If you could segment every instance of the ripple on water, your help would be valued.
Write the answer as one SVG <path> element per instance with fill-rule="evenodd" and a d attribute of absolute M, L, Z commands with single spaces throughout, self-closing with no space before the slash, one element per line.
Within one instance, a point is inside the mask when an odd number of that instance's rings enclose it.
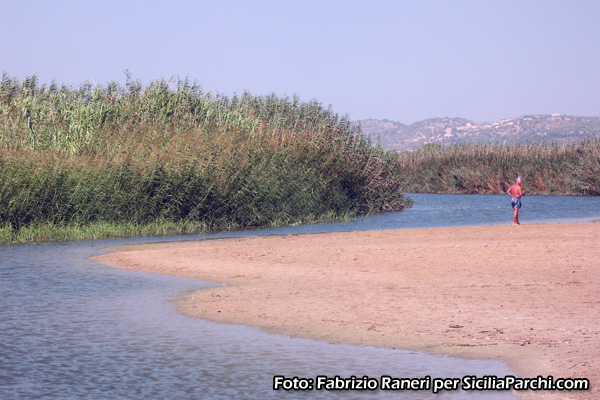
<path fill-rule="evenodd" d="M 420 377 L 428 375 L 440 377 L 459 377 L 469 374 L 509 374 L 507 367 L 498 361 L 460 360 L 405 351 L 331 344 L 268 334 L 251 327 L 218 324 L 179 315 L 169 301 L 183 293 L 212 285 L 196 280 L 117 270 L 97 264 L 86 257 L 98 252 L 96 247 L 84 242 L 58 245 L 3 247 L 3 264 L 0 270 L 2 307 L 0 312 L 0 392 L 2 399 L 194 398 L 228 399 L 233 398 L 259 399 L 270 398 L 326 398 L 348 396 L 342 392 L 276 392 L 271 389 L 274 375 L 313 377 L 319 375 Z M 353 392 L 351 398 L 397 398 L 397 393 L 381 392 Z M 428 392 L 415 392 L 404 398 L 427 398 Z M 508 393 L 489 393 L 488 398 L 509 398 Z M 449 393 L 449 398 L 462 398 L 465 394 Z M 87 245 L 88 253 L 80 250 Z"/>

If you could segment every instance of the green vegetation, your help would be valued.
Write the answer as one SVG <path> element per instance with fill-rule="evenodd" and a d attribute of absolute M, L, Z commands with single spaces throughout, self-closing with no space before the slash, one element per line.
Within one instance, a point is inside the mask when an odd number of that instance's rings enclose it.
<path fill-rule="evenodd" d="M 502 193 L 521 174 L 528 194 L 567 194 L 600 195 L 600 138 L 560 147 L 540 144 L 494 145 L 473 144 L 445 146 L 430 144 L 413 152 L 394 153 L 372 145 L 346 117 L 340 117 L 316 101 L 302 102 L 296 97 L 256 96 L 246 93 L 231 98 L 205 93 L 190 80 L 156 81 L 144 86 L 127 75 L 125 87 L 113 82 L 101 87 L 85 83 L 76 88 L 54 84 L 39 86 L 34 75 L 21 82 L 4 74 L 0 86 L 0 244 L 140 235 L 162 235 L 339 220 L 376 212 L 402 209 L 411 203 L 401 192 L 458 193 Z"/>
<path fill-rule="evenodd" d="M 410 203 L 402 195 L 397 154 L 374 146 L 344 117 L 339 116 L 315 101 L 301 102 L 296 97 L 256 96 L 246 93 L 231 98 L 203 93 L 196 84 L 183 79 L 172 82 L 160 80 L 144 86 L 127 75 L 125 87 L 113 82 L 101 87 L 85 83 L 76 88 L 55 84 L 39 85 L 35 76 L 19 81 L 4 74 L 0 86 L 0 243 L 19 243 L 43 240 L 87 239 L 112 236 L 203 232 L 208 230 L 291 224 L 346 218 L 357 215 L 401 209 Z"/>
<path fill-rule="evenodd" d="M 435 144 L 429 144 L 413 152 L 402 152 L 400 160 L 402 171 L 401 175 L 406 180 L 403 187 L 406 192 L 435 193 L 504 193 L 519 175 L 523 177 L 526 194 L 561 194 L 600 195 L 600 138 L 592 137 L 577 145 L 572 144 L 561 147 L 555 145 L 531 144 L 499 145 L 461 144 L 446 146 Z"/>

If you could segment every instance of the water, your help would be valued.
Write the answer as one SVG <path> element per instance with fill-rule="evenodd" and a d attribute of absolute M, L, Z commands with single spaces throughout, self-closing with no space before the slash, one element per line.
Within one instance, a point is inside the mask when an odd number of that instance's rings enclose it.
<path fill-rule="evenodd" d="M 384 213 L 357 219 L 351 222 L 314 224 L 294 227 L 270 228 L 257 230 L 262 235 L 270 235 L 351 231 L 440 227 L 499 225 L 511 225 L 513 213 L 510 203 L 510 198 L 506 195 L 457 195 L 435 194 L 416 194 L 410 193 L 406 195 L 414 201 L 413 207 L 401 211 Z M 600 197 L 566 196 L 541 196 L 525 196 L 522 200 L 523 206 L 519 213 L 519 219 L 522 225 L 529 224 L 573 222 L 588 222 L 600 220 Z M 242 232 L 225 232 L 209 235 L 180 237 L 184 239 L 190 239 L 245 236 L 256 235 L 257 231 L 244 231 Z M 162 240 L 174 240 L 172 236 L 165 238 L 152 238 L 153 241 Z"/>
<path fill-rule="evenodd" d="M 447 392 L 441 397 L 430 392 L 375 392 L 272 391 L 273 375 L 297 376 L 313 378 L 317 375 L 418 377 L 461 377 L 467 375 L 507 375 L 512 373 L 505 364 L 495 361 L 463 360 L 400 350 L 337 345 L 265 333 L 252 327 L 217 324 L 179 315 L 169 301 L 186 292 L 213 286 L 209 282 L 113 269 L 89 260 L 90 256 L 101 254 L 105 247 L 148 242 L 226 236 L 241 236 L 291 233 L 511 223 L 511 210 L 505 197 L 476 196 L 410 195 L 416 202 L 412 210 L 384 214 L 340 224 L 318 224 L 308 226 L 192 236 L 142 238 L 0 247 L 0 399 L 184 399 L 347 398 L 404 398 L 408 399 L 481 397 L 495 399 L 513 398 L 507 392 Z M 527 196 L 524 201 L 521 223 L 596 219 L 600 216 L 600 198 Z"/>
<path fill-rule="evenodd" d="M 414 201 L 413 207 L 402 211 L 385 213 L 368 217 L 345 223 L 308 225 L 292 229 L 286 228 L 263 230 L 269 234 L 298 233 L 392 229 L 465 226 L 500 225 L 512 224 L 513 211 L 510 205 L 510 198 L 506 195 L 456 195 L 434 194 L 410 194 L 406 195 Z M 523 206 L 519 213 L 520 224 L 574 222 L 588 222 L 600 219 L 600 197 L 566 196 L 525 196 L 522 200 Z"/>

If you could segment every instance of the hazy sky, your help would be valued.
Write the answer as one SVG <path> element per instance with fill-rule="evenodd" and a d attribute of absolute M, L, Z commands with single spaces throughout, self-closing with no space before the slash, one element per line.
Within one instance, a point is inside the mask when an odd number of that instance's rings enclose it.
<path fill-rule="evenodd" d="M 126 68 L 144 84 L 156 79 L 176 77 L 195 79 L 207 91 L 229 95 L 247 90 L 254 94 L 298 95 L 303 100 L 315 99 L 352 119 L 378 118 L 408 123 L 432 117 L 463 117 L 483 122 L 529 114 L 559 113 L 582 116 L 600 116 L 600 0 L 533 1 L 525 0 L 470 1 L 384 0 L 347 1 L 309 0 L 252 1 L 104 0 L 0 0 L 0 70 L 21 80 L 36 73 L 42 82 L 55 81 L 76 86 L 85 81 L 104 85 L 112 80 L 124 83 Z"/>

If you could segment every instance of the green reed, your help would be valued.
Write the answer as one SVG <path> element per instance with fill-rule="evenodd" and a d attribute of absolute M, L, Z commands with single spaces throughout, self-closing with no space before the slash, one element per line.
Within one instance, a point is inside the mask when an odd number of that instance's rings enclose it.
<path fill-rule="evenodd" d="M 515 180 L 517 176 L 523 176 L 525 191 L 531 194 L 565 194 L 600 195 L 600 138 L 593 137 L 581 143 L 559 147 L 555 145 L 529 144 L 502 145 L 498 144 L 459 144 L 450 146 L 428 145 L 414 152 L 405 152 L 401 154 L 400 163 L 405 183 L 404 190 L 408 192 L 467 193 L 503 193 Z"/>
<path fill-rule="evenodd" d="M 409 204 L 400 191 L 402 181 L 397 154 L 374 146 L 345 118 L 314 101 L 302 102 L 296 97 L 254 96 L 246 92 L 232 98 L 204 93 L 197 84 L 188 80 L 156 81 L 144 86 L 127 75 L 125 87 L 113 82 L 101 87 L 85 83 L 76 88 L 55 84 L 39 85 L 35 76 L 19 81 L 4 74 L 0 87 L 0 242 L 5 243 L 73 237 L 86 238 L 162 232 L 176 233 L 328 220 L 402 208 Z"/>

